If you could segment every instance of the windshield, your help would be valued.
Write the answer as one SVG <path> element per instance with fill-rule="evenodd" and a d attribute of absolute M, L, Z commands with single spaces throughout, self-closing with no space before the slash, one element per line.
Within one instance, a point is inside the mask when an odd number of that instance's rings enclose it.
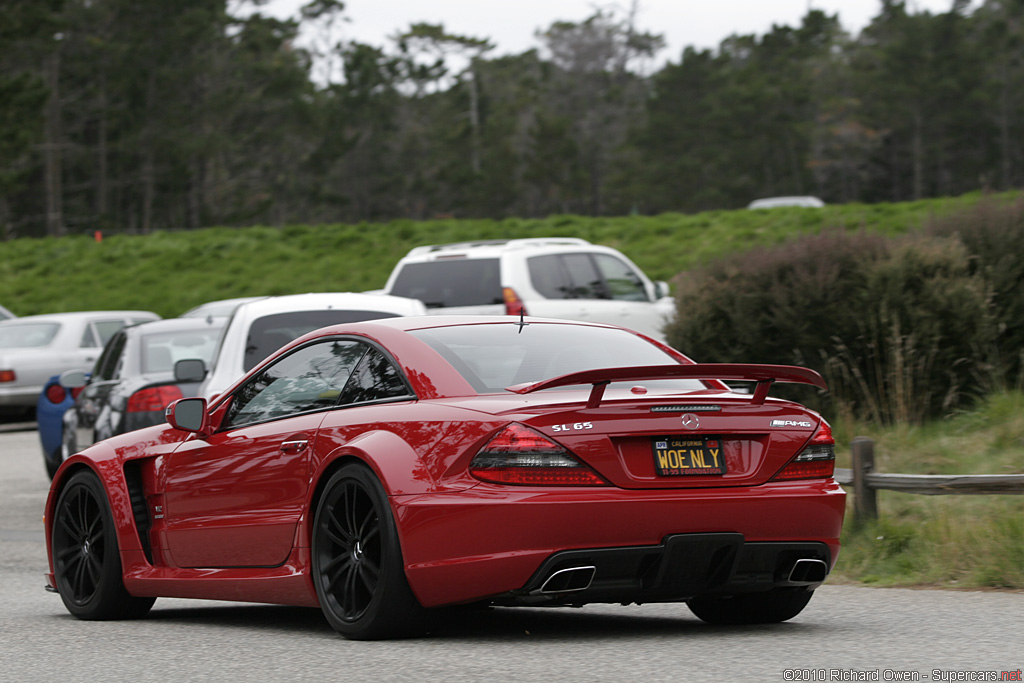
<path fill-rule="evenodd" d="M 51 343 L 60 329 L 60 323 L 19 323 L 0 324 L 0 348 L 34 348 L 45 347 Z"/>
<path fill-rule="evenodd" d="M 141 352 L 142 373 L 173 372 L 175 363 L 180 360 L 189 359 L 200 359 L 209 367 L 222 329 L 218 326 L 194 330 L 148 334 L 142 337 Z"/>
<path fill-rule="evenodd" d="M 539 381 L 575 372 L 603 368 L 678 364 L 676 359 L 658 347 L 625 330 L 577 325 L 542 323 L 529 323 L 520 330 L 519 322 L 467 325 L 416 330 L 410 333 L 436 349 L 479 393 L 498 393 L 513 385 Z M 657 388 L 657 393 L 684 393 L 705 389 L 704 383 L 696 380 L 644 380 L 644 387 Z M 612 383 L 628 388 L 637 382 Z"/>

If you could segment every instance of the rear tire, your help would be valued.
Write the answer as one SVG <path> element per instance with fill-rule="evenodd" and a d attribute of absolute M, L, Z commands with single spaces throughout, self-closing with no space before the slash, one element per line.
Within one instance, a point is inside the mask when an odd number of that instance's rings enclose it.
<path fill-rule="evenodd" d="M 780 588 L 765 592 L 744 594 L 726 597 L 700 597 L 689 600 L 687 604 L 691 611 L 704 622 L 717 625 L 732 624 L 755 624 L 778 623 L 793 618 L 803 610 L 813 595 L 813 591 L 801 588 Z"/>
<path fill-rule="evenodd" d="M 358 463 L 342 466 L 328 481 L 316 510 L 312 539 L 312 563 L 313 581 L 323 613 L 332 627 L 348 639 L 362 640 L 392 638 L 414 634 L 423 627 L 425 612 L 414 596 L 406 578 L 396 526 L 384 489 L 370 470 Z"/>
<path fill-rule="evenodd" d="M 97 476 L 91 471 L 81 471 L 71 476 L 60 495 L 54 513 L 52 535 L 52 553 L 56 587 L 68 611 L 75 617 L 85 620 L 109 620 L 137 618 L 145 615 L 155 602 L 155 598 L 141 598 L 130 595 L 124 585 L 116 531 L 105 492 Z"/>

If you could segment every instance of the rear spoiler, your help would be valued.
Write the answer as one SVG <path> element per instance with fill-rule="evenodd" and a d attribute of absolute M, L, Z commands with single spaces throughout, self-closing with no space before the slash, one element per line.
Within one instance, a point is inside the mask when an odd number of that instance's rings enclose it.
<path fill-rule="evenodd" d="M 795 366 L 756 364 L 680 364 L 672 365 L 607 368 L 570 373 L 542 381 L 511 386 L 506 390 L 519 394 L 527 394 L 554 387 L 582 384 L 593 384 L 586 408 L 595 408 L 599 406 L 606 387 L 610 382 L 652 379 L 683 378 L 688 379 L 713 380 L 751 381 L 758 383 L 750 403 L 756 405 L 763 404 L 771 386 L 774 382 L 808 384 L 827 390 L 827 384 L 820 374 L 811 369 Z"/>

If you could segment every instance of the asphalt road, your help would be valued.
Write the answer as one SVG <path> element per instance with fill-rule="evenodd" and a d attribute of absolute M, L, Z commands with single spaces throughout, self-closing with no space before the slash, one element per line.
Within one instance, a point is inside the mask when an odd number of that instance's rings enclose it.
<path fill-rule="evenodd" d="M 35 430 L 2 430 L 0 436 L 0 681 L 290 681 L 294 680 L 403 681 L 502 680 L 665 681 L 996 680 L 1006 670 L 1019 681 L 1024 658 L 1024 594 L 823 586 L 801 615 L 786 624 L 752 627 L 710 627 L 696 620 L 683 605 L 607 606 L 549 610 L 499 609 L 466 615 L 441 626 L 425 638 L 391 642 L 349 642 L 334 634 L 317 610 L 160 598 L 147 619 L 130 622 L 80 622 L 68 615 L 58 596 L 42 590 L 46 562 L 41 516 L 48 485 Z M 972 677 L 994 671 L 995 679 Z"/>

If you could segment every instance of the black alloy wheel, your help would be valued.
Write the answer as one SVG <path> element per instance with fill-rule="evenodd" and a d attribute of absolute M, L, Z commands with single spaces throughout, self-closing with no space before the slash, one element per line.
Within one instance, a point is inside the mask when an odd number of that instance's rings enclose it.
<path fill-rule="evenodd" d="M 348 464 L 338 470 L 328 482 L 316 510 L 312 542 L 313 580 L 323 612 L 332 627 L 347 638 L 365 640 L 410 635 L 420 626 L 424 611 L 415 598 L 406 579 L 396 527 L 384 490 L 370 470 L 360 464 Z"/>
<path fill-rule="evenodd" d="M 130 595 L 124 587 L 118 545 L 113 520 L 102 485 L 93 472 L 83 470 L 72 475 L 60 494 L 54 513 L 52 535 L 52 555 L 57 588 L 65 605 L 71 614 L 83 620 L 105 620 L 135 618 L 145 615 L 155 602 L 155 598 L 140 598 Z"/>
<path fill-rule="evenodd" d="M 765 592 L 742 594 L 733 596 L 693 598 L 687 602 L 688 607 L 699 618 L 706 623 L 719 625 L 734 624 L 758 624 L 777 623 L 793 618 L 801 612 L 811 599 L 814 591 L 803 588 L 777 588 Z"/>

